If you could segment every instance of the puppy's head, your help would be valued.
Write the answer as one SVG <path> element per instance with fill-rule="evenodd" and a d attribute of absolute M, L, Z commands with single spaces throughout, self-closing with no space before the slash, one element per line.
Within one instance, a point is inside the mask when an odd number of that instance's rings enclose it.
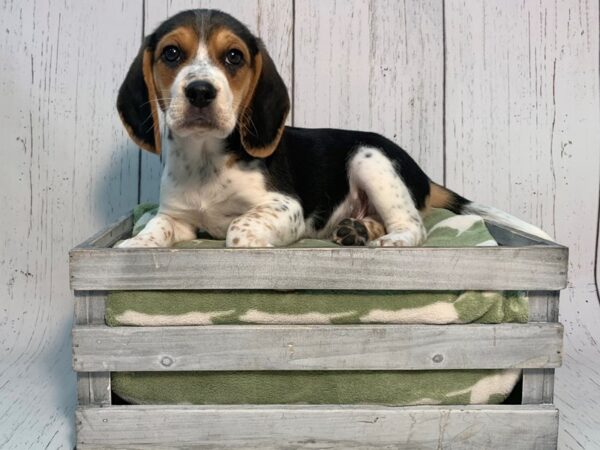
<path fill-rule="evenodd" d="M 119 91 L 117 107 L 128 133 L 139 146 L 154 153 L 160 153 L 159 107 L 164 111 L 167 125 L 173 134 L 180 136 L 209 136 L 225 138 L 237 128 L 243 146 L 248 153 L 257 157 L 268 157 L 278 145 L 289 109 L 289 97 L 285 86 L 262 42 L 251 34 L 245 26 L 229 15 L 216 10 L 193 10 L 180 13 L 164 22 L 146 38 Z"/>

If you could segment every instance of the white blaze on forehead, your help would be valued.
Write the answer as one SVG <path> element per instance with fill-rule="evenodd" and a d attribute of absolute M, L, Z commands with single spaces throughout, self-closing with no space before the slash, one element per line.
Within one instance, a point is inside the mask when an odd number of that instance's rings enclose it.
<path fill-rule="evenodd" d="M 209 56 L 208 52 L 208 48 L 206 44 L 207 43 L 202 40 L 200 40 L 198 44 L 198 47 L 194 60 L 208 60 Z"/>
<path fill-rule="evenodd" d="M 196 53 L 186 66 L 180 71 L 174 84 L 175 89 L 185 87 L 190 81 L 201 80 L 210 81 L 214 83 L 218 80 L 227 82 L 226 76 L 223 72 L 210 57 L 206 43 L 200 40 Z"/>

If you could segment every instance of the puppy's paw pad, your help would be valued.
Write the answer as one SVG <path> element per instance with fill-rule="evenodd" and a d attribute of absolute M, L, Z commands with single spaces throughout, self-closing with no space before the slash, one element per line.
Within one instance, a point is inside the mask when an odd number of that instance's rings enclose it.
<path fill-rule="evenodd" d="M 369 246 L 374 247 L 411 247 L 420 245 L 422 240 L 421 236 L 417 233 L 410 231 L 404 231 L 402 232 L 395 232 L 384 235 L 379 238 L 369 242 Z"/>
<path fill-rule="evenodd" d="M 335 230 L 334 230 L 332 239 L 336 244 L 344 246 L 365 246 L 368 239 L 368 231 L 362 221 L 355 219 L 350 218 L 340 221 Z"/>

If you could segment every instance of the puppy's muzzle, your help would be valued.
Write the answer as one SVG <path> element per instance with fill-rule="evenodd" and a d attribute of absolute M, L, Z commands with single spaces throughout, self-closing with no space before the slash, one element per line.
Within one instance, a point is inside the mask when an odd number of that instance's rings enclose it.
<path fill-rule="evenodd" d="M 204 108 L 211 104 L 216 97 L 217 93 L 216 89 L 210 82 L 204 81 L 193 81 L 186 86 L 184 92 L 190 104 L 198 108 Z"/>

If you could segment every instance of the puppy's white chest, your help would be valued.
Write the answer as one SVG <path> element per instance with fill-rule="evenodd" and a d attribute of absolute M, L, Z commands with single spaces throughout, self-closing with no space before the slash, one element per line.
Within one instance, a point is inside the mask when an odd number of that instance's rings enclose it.
<path fill-rule="evenodd" d="M 265 186 L 265 178 L 257 164 L 242 165 L 238 163 L 230 165 L 223 161 L 206 161 L 186 162 L 176 161 L 171 167 L 167 166 L 163 175 L 161 190 L 161 211 L 186 221 L 208 232 L 215 238 L 225 238 L 230 222 L 245 213 L 251 208 L 260 204 L 267 193 Z"/>

